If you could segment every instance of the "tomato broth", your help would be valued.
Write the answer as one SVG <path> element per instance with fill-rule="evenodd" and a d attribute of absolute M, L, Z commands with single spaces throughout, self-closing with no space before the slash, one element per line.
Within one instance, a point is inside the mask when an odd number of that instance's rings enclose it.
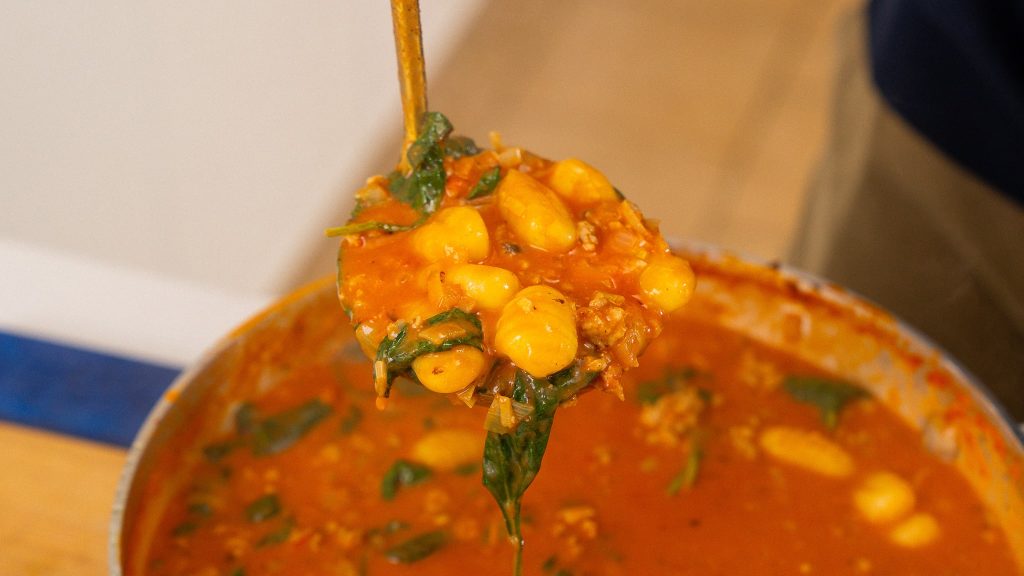
<path fill-rule="evenodd" d="M 810 402 L 795 382 L 841 382 L 815 367 L 713 323 L 674 315 L 643 356 L 640 367 L 623 376 L 624 402 L 608 394 L 587 394 L 558 412 L 542 470 L 523 500 L 524 574 L 578 576 L 593 574 L 1019 574 L 1002 530 L 954 466 L 926 451 L 919 434 L 870 395 L 854 394 L 842 402 L 831 425 L 822 404 Z M 500 512 L 481 483 L 480 454 L 486 432 L 481 426 L 481 413 L 404 383 L 384 411 L 375 409 L 371 371 L 354 341 L 347 340 L 323 358 L 292 349 L 293 362 L 268 379 L 258 354 L 250 356 L 252 366 L 196 411 L 152 467 L 143 488 L 149 522 L 138 523 L 125 534 L 126 574 L 255 576 L 265 574 L 508 574 L 513 553 Z M 894 494 L 871 492 L 879 478 L 900 487 Z M 787 441 L 770 442 L 771 430 Z"/>

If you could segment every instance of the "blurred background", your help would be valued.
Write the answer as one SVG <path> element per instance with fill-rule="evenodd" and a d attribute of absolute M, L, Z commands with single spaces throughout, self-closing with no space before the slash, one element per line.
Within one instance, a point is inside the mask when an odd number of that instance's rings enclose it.
<path fill-rule="evenodd" d="M 3 206 L 0 215 L 0 327 L 177 365 L 188 363 L 217 337 L 274 297 L 332 270 L 336 242 L 322 237 L 322 229 L 347 219 L 351 194 L 369 175 L 388 171 L 397 163 L 401 119 L 387 3 L 319 3 L 299 9 L 287 2 L 167 3 L 106 0 L 87 4 L 52 2 L 8 3 L 0 29 L 0 69 L 6 88 L 0 92 L 0 166 Z M 809 177 L 823 146 L 835 52 L 836 18 L 855 4 L 852 0 L 798 0 L 493 2 L 482 0 L 449 0 L 423 3 L 430 106 L 449 115 L 458 131 L 486 144 L 489 131 L 553 159 L 576 155 L 601 169 L 673 237 L 699 240 L 767 259 L 781 258 L 790 241 Z"/>
<path fill-rule="evenodd" d="M 322 229 L 346 221 L 353 191 L 369 176 L 394 167 L 402 131 L 388 5 L 384 1 L 319 3 L 102 0 L 91 3 L 5 1 L 0 35 L 0 331 L 13 335 L 0 358 L 0 380 L 44 381 L 55 399 L 78 403 L 67 374 L 106 374 L 87 356 L 65 365 L 66 371 L 22 373 L 15 361 L 37 353 L 45 360 L 49 344 L 92 350 L 147 363 L 150 378 L 167 380 L 223 334 L 281 293 L 333 270 L 336 241 L 323 238 Z M 782 259 L 793 237 L 805 191 L 824 144 L 834 68 L 837 21 L 859 4 L 855 0 L 569 1 L 442 0 L 422 3 L 431 108 L 447 113 L 459 132 L 486 144 L 489 130 L 549 158 L 577 156 L 598 167 L 672 237 L 694 239 L 765 259 Z M 106 524 L 127 436 L 98 437 L 102 445 L 0 423 L 6 473 L 0 475 L 1 574 L 103 574 Z M 112 394 L 136 393 L 143 407 L 153 394 L 114 388 Z M 45 348 L 32 348 L 16 338 L 37 339 Z"/>

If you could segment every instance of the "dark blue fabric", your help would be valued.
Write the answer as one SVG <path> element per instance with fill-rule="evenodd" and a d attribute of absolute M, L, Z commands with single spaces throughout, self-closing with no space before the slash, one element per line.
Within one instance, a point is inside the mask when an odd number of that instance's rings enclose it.
<path fill-rule="evenodd" d="M 151 364 L 0 332 L 0 419 L 122 446 L 128 446 L 151 408 L 180 371 L 176 368 Z"/>
<path fill-rule="evenodd" d="M 1024 204 L 1024 0 L 871 0 L 869 8 L 870 36 L 870 54 L 874 80 L 884 98 L 904 119 L 955 161 L 1019 203 Z"/>

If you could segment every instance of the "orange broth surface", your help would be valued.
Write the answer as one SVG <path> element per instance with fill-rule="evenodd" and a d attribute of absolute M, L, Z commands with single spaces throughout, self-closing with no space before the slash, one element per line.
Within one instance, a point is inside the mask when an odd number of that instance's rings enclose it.
<path fill-rule="evenodd" d="M 821 373 L 735 333 L 673 316 L 642 358 L 641 366 L 623 376 L 624 402 L 608 394 L 588 394 L 558 412 L 541 473 L 523 499 L 524 574 L 556 576 L 651 574 L 710 575 L 761 574 L 1018 575 L 1003 535 L 956 469 L 925 451 L 919 436 L 872 398 L 857 400 L 844 410 L 834 432 L 825 427 L 816 408 L 797 402 L 779 387 L 784 375 Z M 384 411 L 375 410 L 369 365 L 353 342 L 329 362 L 296 362 L 281 382 L 267 388 L 257 374 L 233 388 L 230 402 L 207 402 L 181 437 L 173 441 L 151 474 L 153 532 L 126 534 L 126 574 L 172 575 L 251 576 L 270 574 L 380 575 L 508 574 L 513 554 L 500 513 L 480 479 L 479 456 L 452 470 L 437 470 L 419 483 L 400 486 L 391 501 L 382 498 L 382 479 L 397 460 L 410 458 L 417 441 L 441 430 L 462 430 L 483 440 L 481 410 L 455 406 L 448 398 L 403 385 Z M 885 470 L 908 480 L 915 493 L 914 511 L 930 514 L 940 527 L 937 539 L 916 549 L 898 546 L 889 539 L 890 524 L 871 524 L 857 511 L 852 494 L 868 474 Z M 855 471 L 843 478 L 827 477 L 767 456 L 756 440 L 762 430 L 778 425 L 813 431 L 836 443 L 852 457 Z M 241 402 L 268 416 L 316 399 L 330 409 L 278 454 L 259 455 L 233 431 Z M 698 392 L 704 407 L 678 428 L 686 442 L 664 442 L 648 412 L 670 395 Z M 422 534 L 433 534 L 428 552 L 408 563 L 395 563 L 388 554 Z M 697 444 L 703 456 L 690 485 L 676 482 Z M 278 508 L 253 519 L 253 503 L 273 494 Z M 665 393 L 666 374 L 675 375 L 672 391 Z"/>

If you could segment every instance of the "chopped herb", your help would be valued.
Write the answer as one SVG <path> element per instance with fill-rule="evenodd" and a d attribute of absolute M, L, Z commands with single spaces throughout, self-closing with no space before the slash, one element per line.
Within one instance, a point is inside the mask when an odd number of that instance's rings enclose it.
<path fill-rule="evenodd" d="M 391 520 L 382 526 L 371 529 L 366 532 L 367 537 L 372 537 L 380 535 L 390 535 L 409 528 L 409 524 L 400 520 L 394 519 L 396 520 Z"/>
<path fill-rule="evenodd" d="M 673 477 L 666 491 L 669 496 L 674 496 L 682 489 L 689 489 L 694 485 L 698 477 L 703 457 L 703 451 L 700 445 L 695 443 L 691 448 L 688 454 L 686 462 L 682 470 Z"/>
<path fill-rule="evenodd" d="M 624 200 L 627 198 L 626 197 L 622 191 L 616 187 L 612 187 L 616 195 L 619 200 Z"/>
<path fill-rule="evenodd" d="M 468 462 L 470 463 L 465 463 L 458 466 L 453 469 L 454 473 L 461 476 L 469 476 L 477 472 L 480 468 L 478 464 L 474 462 Z"/>
<path fill-rule="evenodd" d="M 434 531 L 418 535 L 387 550 L 384 555 L 388 561 L 395 564 L 410 564 L 426 558 L 441 549 L 448 541 L 447 535 L 442 531 Z"/>
<path fill-rule="evenodd" d="M 474 199 L 491 194 L 495 189 L 500 179 L 500 168 L 496 166 L 483 174 L 471 190 L 467 199 Z"/>
<path fill-rule="evenodd" d="M 202 518 L 206 518 L 212 515 L 213 511 L 212 507 L 208 503 L 202 502 L 196 502 L 189 505 L 186 512 L 190 515 Z"/>
<path fill-rule="evenodd" d="M 664 395 L 682 390 L 687 384 L 700 374 L 695 368 L 687 366 L 680 368 L 667 370 L 662 379 L 642 382 L 637 388 L 637 400 L 642 404 L 653 404 Z"/>
<path fill-rule="evenodd" d="M 465 156 L 475 155 L 481 152 L 479 148 L 471 138 L 457 135 L 452 135 L 444 142 L 444 155 L 455 159 Z"/>
<path fill-rule="evenodd" d="M 573 573 L 567 569 L 558 567 L 558 560 L 556 556 L 552 555 L 545 560 L 541 567 L 543 572 L 552 576 L 573 576 Z"/>
<path fill-rule="evenodd" d="M 867 392 L 862 388 L 849 382 L 816 377 L 800 376 L 788 376 L 783 383 L 784 389 L 797 401 L 814 405 L 820 410 L 823 422 L 827 428 L 833 429 L 837 426 L 840 411 L 850 402 L 859 398 L 867 396 Z"/>
<path fill-rule="evenodd" d="M 405 460 L 399 458 L 386 472 L 381 482 L 380 491 L 383 500 L 393 500 L 399 489 L 419 484 L 432 477 L 433 471 L 427 466 Z"/>
<path fill-rule="evenodd" d="M 342 417 L 339 427 L 340 432 L 345 435 L 349 434 L 355 430 L 361 422 L 363 418 L 363 412 L 357 405 L 351 405 L 346 413 Z"/>
<path fill-rule="evenodd" d="M 203 448 L 203 456 L 212 463 L 217 463 L 225 457 L 241 444 L 236 440 L 213 443 L 208 445 Z"/>
<path fill-rule="evenodd" d="M 278 515 L 281 510 L 280 502 L 276 494 L 267 494 L 250 503 L 246 508 L 245 515 L 248 521 L 252 523 L 257 523 L 265 521 Z"/>
<path fill-rule="evenodd" d="M 172 530 L 172 535 L 175 537 L 180 537 L 188 535 L 194 532 L 198 527 L 198 523 L 194 520 L 187 520 L 175 526 Z"/>
<path fill-rule="evenodd" d="M 244 436 L 250 433 L 255 426 L 257 415 L 254 405 L 248 402 L 244 402 L 235 410 L 234 419 L 236 433 L 240 436 Z"/>
<path fill-rule="evenodd" d="M 389 176 L 389 190 L 396 199 L 411 206 L 424 215 L 433 213 L 438 207 L 443 196 L 446 178 L 443 162 L 444 158 L 444 144 L 452 129 L 452 125 L 444 115 L 436 112 L 426 112 L 422 118 L 418 137 L 410 146 L 406 154 L 411 170 L 407 175 L 396 171 Z"/>
<path fill-rule="evenodd" d="M 354 223 L 336 227 L 327 228 L 324 233 L 328 237 L 335 237 L 356 234 L 373 230 L 380 230 L 388 233 L 409 230 L 417 226 L 415 225 L 403 225 L 374 221 L 368 221 L 366 222 Z"/>
<path fill-rule="evenodd" d="M 245 570 L 240 567 L 235 569 L 229 573 L 229 576 L 245 576 Z"/>
<path fill-rule="evenodd" d="M 290 517 L 284 520 L 278 528 L 266 534 L 256 542 L 256 547 L 263 547 L 283 543 L 289 538 L 294 527 L 294 519 Z"/>

